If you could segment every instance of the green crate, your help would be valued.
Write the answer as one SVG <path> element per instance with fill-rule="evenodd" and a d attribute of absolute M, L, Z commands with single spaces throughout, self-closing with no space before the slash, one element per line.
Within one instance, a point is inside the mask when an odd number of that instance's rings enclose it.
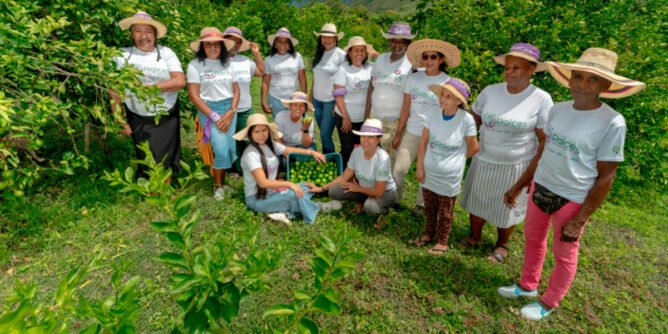
<path fill-rule="evenodd" d="M 310 155 L 294 153 L 288 154 L 287 171 L 287 179 L 291 181 L 291 170 L 295 165 L 297 161 L 301 162 L 314 161 L 315 159 Z M 337 166 L 335 178 L 339 176 L 343 173 L 343 169 L 342 156 L 338 153 L 329 153 L 325 155 L 327 162 L 335 162 Z"/>

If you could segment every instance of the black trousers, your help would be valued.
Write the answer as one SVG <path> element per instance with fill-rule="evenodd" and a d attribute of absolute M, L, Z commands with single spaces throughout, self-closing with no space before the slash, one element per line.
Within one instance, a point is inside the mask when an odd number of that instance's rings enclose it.
<path fill-rule="evenodd" d="M 335 113 L 335 123 L 339 138 L 340 139 L 342 160 L 344 168 L 346 167 L 351 154 L 354 148 L 354 146 L 360 143 L 360 137 L 354 134 L 352 131 L 353 130 L 359 131 L 363 123 L 363 122 L 352 123 L 352 130 L 346 133 L 342 132 L 343 118 L 339 115 Z"/>

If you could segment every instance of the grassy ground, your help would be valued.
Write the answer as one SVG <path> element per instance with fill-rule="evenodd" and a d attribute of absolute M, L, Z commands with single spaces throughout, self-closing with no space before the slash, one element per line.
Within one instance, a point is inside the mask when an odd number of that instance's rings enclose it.
<path fill-rule="evenodd" d="M 580 267 L 571 290 L 559 309 L 545 322 L 529 323 L 521 319 L 518 312 L 525 302 L 504 300 L 496 295 L 496 288 L 517 280 L 521 271 L 523 242 L 521 226 L 512 238 L 510 257 L 505 265 L 492 265 L 485 259 L 493 246 L 493 230 L 487 227 L 481 250 L 462 251 L 456 245 L 468 232 L 466 214 L 457 206 L 451 241 L 452 250 L 442 257 L 429 256 L 426 249 L 408 245 L 409 240 L 420 235 L 424 220 L 410 213 L 416 186 L 411 172 L 407 192 L 400 209 L 391 212 L 389 225 L 381 233 L 372 228 L 373 218 L 346 214 L 352 208 L 348 205 L 340 212 L 320 216 L 314 225 L 297 224 L 289 228 L 265 222 L 263 217 L 249 212 L 244 205 L 242 179 L 229 180 L 236 192 L 221 202 L 211 201 L 211 180 L 200 181 L 191 188 L 199 195 L 197 208 L 205 214 L 196 234 L 205 239 L 219 236 L 245 249 L 250 238 L 257 237 L 257 246 L 274 250 L 281 258 L 279 267 L 268 274 L 270 289 L 243 300 L 239 317 L 228 329 L 233 333 L 263 332 L 262 312 L 274 304 L 288 302 L 294 289 L 312 286 L 313 280 L 307 263 L 321 235 L 332 235 L 343 228 L 356 235 L 355 247 L 366 255 L 356 270 L 338 285 L 342 307 L 341 315 L 315 317 L 324 331 L 332 333 L 352 332 L 405 333 L 454 332 L 668 332 L 666 305 L 668 290 L 666 250 L 668 238 L 668 197 L 632 202 L 617 200 L 605 204 L 589 224 L 581 242 Z M 171 329 L 176 308 L 167 292 L 166 267 L 152 259 L 171 246 L 147 226 L 149 222 L 161 218 L 162 213 L 135 195 L 121 194 L 93 174 L 75 177 L 61 181 L 17 202 L 3 202 L 0 213 L 0 301 L 8 296 L 16 280 L 38 283 L 40 295 L 46 300 L 55 290 L 58 283 L 71 268 L 85 262 L 94 248 L 102 249 L 111 260 L 128 262 L 128 275 L 141 275 L 142 304 L 137 325 L 140 333 L 166 333 Z M 124 167 L 131 153 L 128 142 L 111 141 L 113 152 L 107 159 L 110 167 Z M 93 274 L 85 291 L 92 296 L 108 295 L 108 273 Z M 188 133 L 184 145 L 184 157 L 188 162 L 197 159 L 192 136 Z M 554 260 L 548 255 L 544 280 L 538 290 L 543 291 Z"/>

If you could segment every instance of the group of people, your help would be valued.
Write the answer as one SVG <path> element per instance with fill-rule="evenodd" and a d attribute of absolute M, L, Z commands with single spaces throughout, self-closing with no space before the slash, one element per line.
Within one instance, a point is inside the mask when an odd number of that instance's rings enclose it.
<path fill-rule="evenodd" d="M 236 164 L 243 174 L 245 203 L 252 211 L 264 213 L 271 219 L 288 224 L 299 215 L 307 223 L 315 222 L 318 212 L 341 209 L 340 199 L 355 202 L 353 213 L 378 214 L 377 229 L 386 223 L 384 214 L 401 200 L 406 176 L 414 162 L 419 187 L 415 201 L 415 213 L 425 212 L 425 231 L 411 242 L 417 246 L 432 244 L 428 253 L 438 255 L 446 253 L 456 199 L 461 191 L 460 205 L 469 213 L 470 235 L 460 243 L 465 248 L 479 246 L 485 222 L 497 227 L 497 241 L 489 261 L 503 263 L 508 255 L 508 244 L 514 228 L 523 220 L 525 241 L 523 272 L 519 283 L 499 288 L 501 297 L 536 297 L 547 246 L 548 226 L 553 225 L 553 249 L 555 264 L 546 291 L 538 301 L 521 308 L 522 316 L 537 321 L 549 315 L 568 291 L 576 271 L 580 237 L 587 222 L 610 190 L 618 163 L 622 161 L 626 125 L 623 117 L 599 98 L 621 98 L 640 92 L 646 84 L 614 74 L 618 55 L 602 48 L 587 48 L 576 63 L 543 62 L 538 47 L 520 42 L 493 60 L 504 68 L 504 82 L 485 87 L 469 107 L 471 92 L 467 83 L 446 73 L 461 62 L 460 50 L 451 43 L 433 39 L 416 40 L 408 23 L 396 22 L 382 35 L 388 42 L 389 52 L 380 54 L 360 36 L 351 37 L 344 48 L 337 47 L 344 34 L 329 22 L 315 35 L 318 41 L 313 66 L 314 79 L 308 92 L 304 61 L 295 48 L 298 42 L 285 27 L 267 37 L 272 54 L 263 60 L 257 45 L 246 40 L 239 28 L 203 28 L 198 39 L 189 45 L 195 54 L 184 75 L 179 60 L 171 50 L 155 42 L 166 33 L 166 27 L 142 11 L 119 22 L 121 29 L 130 29 L 133 45 L 116 58 L 118 67 L 133 66 L 144 73 L 140 78 L 145 85 L 156 86 L 165 102 L 154 105 L 138 98 L 132 92 L 112 93 L 112 110 L 125 113 L 123 132 L 131 136 L 135 145 L 148 140 L 152 155 L 166 167 L 179 169 L 180 125 L 178 91 L 187 84 L 190 99 L 198 111 L 198 141 L 203 158 L 212 166 L 215 200 L 225 198 L 225 172 Z M 334 151 L 333 128 L 337 128 L 344 172 L 327 184 L 295 183 L 278 178 L 282 159 L 292 152 L 307 155 L 322 163 Z M 550 94 L 530 83 L 534 73 L 546 70 L 571 93 L 572 100 L 554 104 Z M 262 110 L 275 121 L 271 123 L 263 113 L 253 113 L 249 88 L 252 76 L 262 76 Z M 332 200 L 319 204 L 311 200 L 314 193 L 327 191 Z M 322 152 L 317 152 L 314 120 L 319 129 Z M 238 54 L 251 49 L 254 59 Z M 465 164 L 470 157 L 472 161 L 464 179 Z"/>

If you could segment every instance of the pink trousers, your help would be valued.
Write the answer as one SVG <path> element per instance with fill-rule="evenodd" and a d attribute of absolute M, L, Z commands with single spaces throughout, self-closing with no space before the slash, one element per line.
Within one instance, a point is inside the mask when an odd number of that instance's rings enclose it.
<path fill-rule="evenodd" d="M 577 268 L 579 247 L 579 241 L 571 242 L 564 242 L 560 241 L 563 225 L 579 212 L 581 204 L 570 202 L 557 211 L 550 215 L 545 213 L 534 204 L 532 197 L 535 186 L 532 182 L 524 228 L 525 242 L 525 253 L 522 276 L 520 284 L 523 289 L 533 290 L 537 288 L 540 280 L 543 265 L 547 250 L 547 238 L 551 222 L 553 226 L 553 237 L 552 250 L 555 260 L 555 265 L 550 276 L 547 289 L 540 299 L 548 306 L 556 308 L 567 292 L 575 276 Z M 584 231 L 584 227 L 580 234 Z"/>

